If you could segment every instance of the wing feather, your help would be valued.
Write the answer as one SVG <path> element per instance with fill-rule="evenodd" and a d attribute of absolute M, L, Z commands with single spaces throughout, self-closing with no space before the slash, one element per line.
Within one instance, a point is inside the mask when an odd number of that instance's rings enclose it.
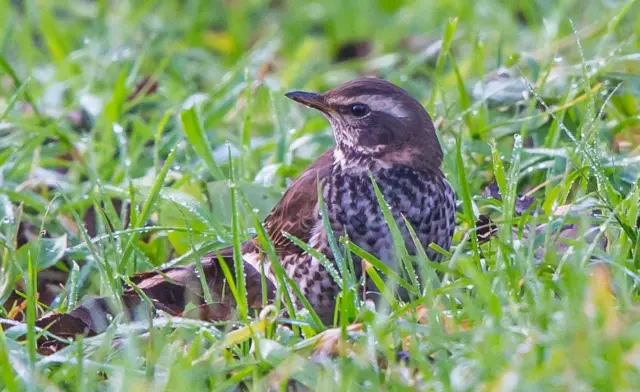
<path fill-rule="evenodd" d="M 283 233 L 288 233 L 306 242 L 310 241 L 312 228 L 318 217 L 317 181 L 322 181 L 330 176 L 333 160 L 333 147 L 322 155 L 299 176 L 288 188 L 279 202 L 265 219 L 264 224 L 266 231 L 279 254 L 285 253 L 300 252 L 300 248 L 290 241 Z"/>

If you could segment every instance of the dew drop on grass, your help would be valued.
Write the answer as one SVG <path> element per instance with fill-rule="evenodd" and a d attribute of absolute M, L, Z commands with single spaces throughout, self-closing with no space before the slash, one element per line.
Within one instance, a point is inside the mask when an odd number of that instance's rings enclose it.
<path fill-rule="evenodd" d="M 520 134 L 514 134 L 514 150 L 516 149 L 520 149 L 522 146 L 522 138 Z"/>
<path fill-rule="evenodd" d="M 118 135 L 122 134 L 124 131 L 123 127 L 119 124 L 118 123 L 114 123 L 113 126 L 113 132 Z"/>

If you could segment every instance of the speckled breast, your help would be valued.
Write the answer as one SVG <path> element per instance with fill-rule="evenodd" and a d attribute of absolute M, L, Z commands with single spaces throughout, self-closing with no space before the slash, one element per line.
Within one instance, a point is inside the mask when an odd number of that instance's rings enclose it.
<path fill-rule="evenodd" d="M 431 261 L 440 260 L 439 254 L 428 248 L 432 242 L 445 249 L 450 247 L 455 225 L 455 202 L 453 190 L 443 176 L 420 172 L 405 166 L 393 166 L 389 168 L 377 170 L 374 174 L 374 178 L 402 232 L 407 249 L 412 255 L 417 251 L 403 217 L 410 223 Z M 344 172 L 336 164 L 332 178 L 332 183 L 327 192 L 327 205 L 334 233 L 339 236 L 346 232 L 350 240 L 366 251 L 376 256 L 387 265 L 396 266 L 392 237 L 377 200 L 368 172 L 352 173 Z"/>

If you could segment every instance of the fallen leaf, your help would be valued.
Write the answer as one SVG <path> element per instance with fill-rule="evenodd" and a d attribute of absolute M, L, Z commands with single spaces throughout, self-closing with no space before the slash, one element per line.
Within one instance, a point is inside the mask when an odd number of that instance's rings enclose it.
<path fill-rule="evenodd" d="M 622 154 L 627 154 L 636 155 L 640 152 L 638 148 L 640 145 L 640 127 L 632 127 L 624 132 L 620 132 L 613 135 L 613 148 L 615 153 Z"/>
<path fill-rule="evenodd" d="M 343 339 L 342 334 L 342 327 L 338 328 L 334 328 L 323 331 L 322 333 L 316 336 L 317 340 L 312 355 L 312 360 L 319 361 L 336 356 L 340 356 L 347 355 L 349 350 L 352 346 L 352 343 Z M 359 334 L 364 332 L 363 324 L 358 323 L 347 326 L 347 334 L 350 335 Z"/>

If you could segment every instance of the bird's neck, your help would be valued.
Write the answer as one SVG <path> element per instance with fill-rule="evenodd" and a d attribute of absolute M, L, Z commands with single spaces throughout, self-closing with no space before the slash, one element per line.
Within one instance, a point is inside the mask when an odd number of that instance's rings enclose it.
<path fill-rule="evenodd" d="M 441 158 L 434 154 L 421 154 L 418 150 L 414 150 L 410 148 L 388 152 L 372 153 L 366 153 L 353 149 L 347 149 L 336 147 L 333 154 L 333 164 L 338 167 L 344 172 L 355 174 L 364 174 L 390 168 L 396 166 L 408 167 L 420 171 L 438 175 L 442 175 L 441 166 Z"/>
<path fill-rule="evenodd" d="M 376 157 L 369 154 L 365 154 L 353 149 L 344 149 L 336 146 L 333 156 L 333 162 L 334 166 L 339 167 L 341 171 L 356 174 L 366 174 L 369 172 L 374 172 L 382 168 L 387 168 L 391 166 L 381 161 Z"/>

